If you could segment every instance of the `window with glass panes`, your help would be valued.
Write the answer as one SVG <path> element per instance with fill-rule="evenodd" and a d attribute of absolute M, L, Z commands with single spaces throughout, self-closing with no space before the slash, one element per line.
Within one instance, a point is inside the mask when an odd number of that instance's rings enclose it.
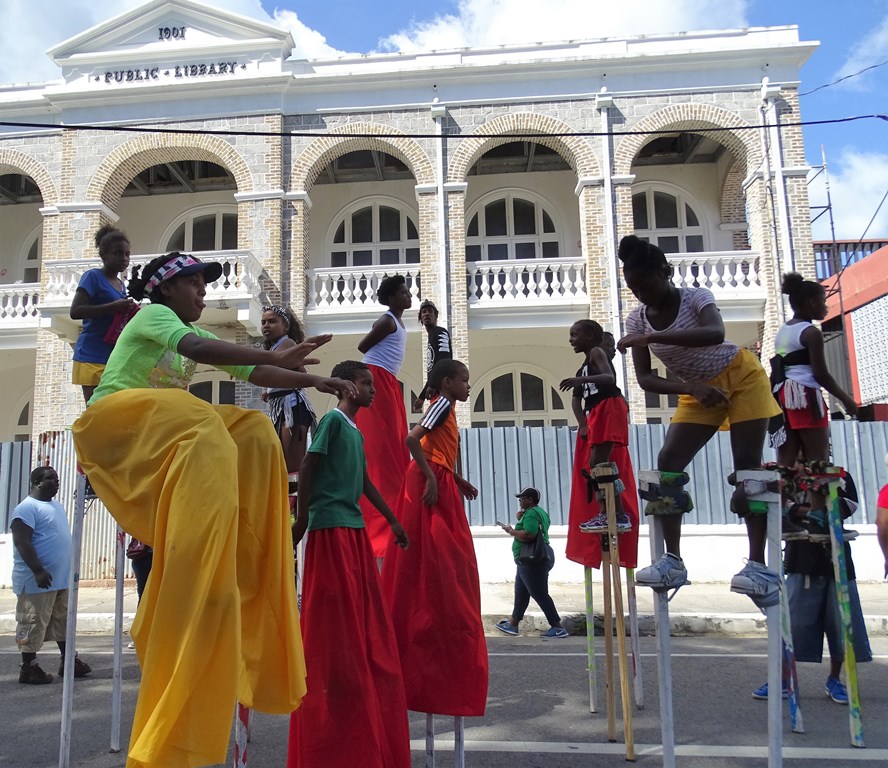
<path fill-rule="evenodd" d="M 672 394 L 668 395 L 650 392 L 645 392 L 645 413 L 647 424 L 668 424 L 678 404 L 678 395 Z M 652 372 L 656 375 L 671 381 L 679 380 L 671 372 L 660 369 L 652 364 Z"/>
<path fill-rule="evenodd" d="M 40 257 L 42 246 L 42 233 L 35 238 L 29 247 L 23 272 L 23 282 L 28 283 L 35 283 L 39 282 L 39 273 Z"/>
<path fill-rule="evenodd" d="M 172 232 L 162 250 L 166 252 L 173 251 L 191 252 L 229 250 L 237 250 L 238 230 L 237 206 L 232 205 L 196 209 L 184 214 L 173 226 Z"/>
<path fill-rule="evenodd" d="M 657 244 L 665 253 L 690 253 L 706 251 L 705 228 L 695 209 L 682 193 L 675 191 L 669 191 L 655 186 L 641 187 L 634 185 L 632 199 L 634 232 L 640 239 Z"/>
<path fill-rule="evenodd" d="M 470 215 L 466 236 L 466 258 L 468 262 L 503 260 L 525 260 L 541 258 L 557 258 L 561 255 L 559 238 L 553 218 L 540 201 L 531 199 L 528 193 L 510 193 L 482 203 Z"/>
<path fill-rule="evenodd" d="M 380 265 L 418 264 L 420 259 L 419 239 L 417 227 L 410 213 L 394 201 L 374 201 L 353 206 L 344 213 L 334 227 L 330 255 L 330 267 L 359 267 Z"/>
<path fill-rule="evenodd" d="M 208 403 L 215 405 L 235 405 L 236 382 L 220 374 L 208 373 L 210 374 L 197 374 L 188 388 L 192 394 Z"/>
<path fill-rule="evenodd" d="M 516 365 L 512 370 L 500 370 L 477 386 L 473 386 L 471 397 L 472 427 L 523 426 L 563 426 L 568 424 L 568 412 L 565 406 L 565 396 L 558 392 L 555 380 L 540 371 L 539 375 Z"/>

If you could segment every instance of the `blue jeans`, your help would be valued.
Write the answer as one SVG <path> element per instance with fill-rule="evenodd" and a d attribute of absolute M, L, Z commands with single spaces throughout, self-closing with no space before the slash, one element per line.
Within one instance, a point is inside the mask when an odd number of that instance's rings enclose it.
<path fill-rule="evenodd" d="M 544 613 L 548 622 L 552 626 L 560 625 L 560 617 L 555 607 L 554 602 L 548 592 L 548 574 L 554 565 L 554 557 L 550 556 L 548 561 L 539 565 L 526 565 L 518 564 L 514 592 L 514 604 L 511 619 L 516 622 L 521 622 L 532 597 Z"/>

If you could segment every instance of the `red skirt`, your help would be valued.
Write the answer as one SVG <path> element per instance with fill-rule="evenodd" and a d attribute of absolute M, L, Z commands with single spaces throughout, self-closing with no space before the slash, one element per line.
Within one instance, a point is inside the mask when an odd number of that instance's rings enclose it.
<path fill-rule="evenodd" d="M 610 398 L 596 405 L 587 416 L 587 439 L 577 435 L 573 467 L 566 552 L 566 558 L 588 567 L 600 568 L 602 559 L 600 534 L 582 533 L 578 525 L 596 516 L 600 510 L 597 498 L 587 502 L 587 483 L 580 471 L 588 469 L 592 447 L 599 442 L 614 442 L 611 459 L 617 464 L 619 475 L 625 487 L 621 499 L 623 508 L 632 522 L 632 530 L 619 536 L 620 565 L 627 568 L 637 568 L 639 525 L 639 504 L 634 473 L 628 448 L 628 424 L 626 404 L 622 398 Z"/>
<path fill-rule="evenodd" d="M 787 427 L 792 430 L 811 429 L 827 430 L 829 426 L 829 419 L 826 404 L 820 389 L 796 385 L 796 388 L 804 392 L 804 405 L 799 408 L 789 408 L 786 404 L 786 390 L 789 380 L 776 393 L 777 400 L 783 411 Z"/>
<path fill-rule="evenodd" d="M 400 383 L 390 372 L 378 366 L 368 365 L 374 377 L 375 396 L 371 407 L 359 409 L 356 422 L 363 436 L 368 475 L 371 480 L 391 509 L 395 509 L 399 501 L 404 475 L 410 456 L 405 441 L 408 432 L 406 414 Z M 374 557 L 383 557 L 388 544 L 392 539 L 390 526 L 374 506 L 363 495 L 360 502 Z"/>
<path fill-rule="evenodd" d="M 302 613 L 301 617 L 308 690 L 300 708 L 291 714 L 287 768 L 410 768 L 411 762 L 407 709 L 396 641 L 380 588 L 379 574 L 364 529 L 332 528 L 309 532 L 307 541 Z"/>
<path fill-rule="evenodd" d="M 488 656 L 481 618 L 480 588 L 474 547 L 462 499 L 451 471 L 434 463 L 429 464 L 438 482 L 438 501 L 433 507 L 425 507 L 422 502 L 426 481 L 416 462 L 411 462 L 407 470 L 402 499 L 395 513 L 408 534 L 410 545 L 405 551 L 391 542 L 386 552 L 382 578 L 384 595 L 389 606 L 399 648 L 408 708 L 413 711 L 456 716 L 482 716 L 485 711 L 488 686 Z"/>

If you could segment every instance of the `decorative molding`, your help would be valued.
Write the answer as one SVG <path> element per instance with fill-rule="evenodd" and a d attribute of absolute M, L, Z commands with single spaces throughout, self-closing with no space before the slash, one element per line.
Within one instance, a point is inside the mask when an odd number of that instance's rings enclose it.
<path fill-rule="evenodd" d="M 746 231 L 749 227 L 749 223 L 745 222 L 723 222 L 718 225 L 718 230 L 728 232 L 741 231 Z"/>
<path fill-rule="evenodd" d="M 297 190 L 299 191 L 288 192 L 283 194 L 283 199 L 289 201 L 304 201 L 309 211 L 312 207 L 312 202 L 309 193 L 304 190 Z"/>
<path fill-rule="evenodd" d="M 612 176 L 611 180 L 614 185 L 631 185 L 635 182 L 636 178 L 636 174 L 627 174 L 625 175 L 616 175 Z"/>
<path fill-rule="evenodd" d="M 575 187 L 575 195 L 579 196 L 584 188 L 588 186 L 602 186 L 604 183 L 604 177 L 584 177 L 579 179 Z"/>
<path fill-rule="evenodd" d="M 235 193 L 234 198 L 237 203 L 244 202 L 267 200 L 285 199 L 285 193 L 283 189 L 259 191 L 240 193 Z"/>
<path fill-rule="evenodd" d="M 468 186 L 468 182 L 450 182 L 443 184 L 444 193 L 449 193 L 453 192 L 460 193 L 466 193 Z"/>
<path fill-rule="evenodd" d="M 98 211 L 111 221 L 115 223 L 119 221 L 120 216 L 103 202 L 100 201 L 96 202 L 81 202 L 59 203 L 55 206 L 58 213 L 80 213 Z M 58 214 L 48 214 L 52 216 Z"/>
<path fill-rule="evenodd" d="M 438 189 L 436 184 L 416 184 L 415 187 L 415 192 L 417 199 L 422 195 L 428 195 L 437 193 Z"/>
<path fill-rule="evenodd" d="M 44 217 L 50 217 L 59 216 L 60 212 L 57 206 L 46 206 L 38 209 L 40 214 Z"/>

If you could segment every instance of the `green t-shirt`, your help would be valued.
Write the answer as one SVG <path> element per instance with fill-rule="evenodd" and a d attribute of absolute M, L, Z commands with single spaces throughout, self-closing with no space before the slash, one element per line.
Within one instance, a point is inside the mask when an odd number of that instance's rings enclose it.
<path fill-rule="evenodd" d="M 363 445 L 363 437 L 354 422 L 337 408 L 324 415 L 313 435 L 308 452 L 321 455 L 323 459 L 315 467 L 310 489 L 308 531 L 337 527 L 362 528 L 366 525 L 359 505 L 363 490 L 363 481 L 366 464 Z"/>
<path fill-rule="evenodd" d="M 127 389 L 150 388 L 188 388 L 198 363 L 179 354 L 176 347 L 182 338 L 191 333 L 207 339 L 218 339 L 214 334 L 197 327 L 186 324 L 168 307 L 162 304 L 149 304 L 141 309 L 128 323 L 115 344 L 90 403 L 96 402 L 104 396 Z M 247 381 L 256 366 L 214 366 L 236 378 Z"/>
<path fill-rule="evenodd" d="M 549 543 L 548 533 L 550 525 L 550 518 L 547 512 L 541 506 L 533 506 L 525 510 L 521 519 L 513 526 L 515 530 L 522 530 L 530 534 L 534 534 L 539 535 L 541 530 L 545 541 Z M 513 537 L 512 549 L 514 558 L 518 557 L 524 542 Z"/>

